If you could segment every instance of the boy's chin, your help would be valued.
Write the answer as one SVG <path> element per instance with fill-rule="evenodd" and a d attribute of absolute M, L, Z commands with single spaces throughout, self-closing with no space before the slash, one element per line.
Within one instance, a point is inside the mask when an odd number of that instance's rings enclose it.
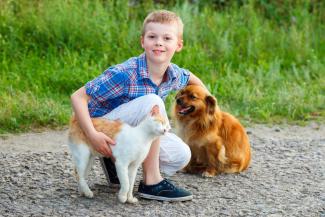
<path fill-rule="evenodd" d="M 169 58 L 164 55 L 156 55 L 152 56 L 148 56 L 148 58 L 150 61 L 151 62 L 156 64 L 160 64 L 169 63 L 171 60 L 171 58 Z"/>

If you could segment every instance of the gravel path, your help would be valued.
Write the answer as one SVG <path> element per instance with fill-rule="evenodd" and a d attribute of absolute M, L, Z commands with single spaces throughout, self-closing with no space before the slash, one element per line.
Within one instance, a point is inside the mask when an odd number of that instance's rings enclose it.
<path fill-rule="evenodd" d="M 3 135 L 0 139 L 0 216 L 164 216 L 307 216 L 325 216 L 325 125 L 319 125 L 314 123 L 305 127 L 291 126 L 280 126 L 268 127 L 264 125 L 257 125 L 247 128 L 251 142 L 253 157 L 252 164 L 248 170 L 240 174 L 225 174 L 212 178 L 203 178 L 197 175 L 179 173 L 170 178 L 173 182 L 190 190 L 194 195 L 193 201 L 172 203 L 166 202 L 150 201 L 141 199 L 137 205 L 123 204 L 118 203 L 116 197 L 117 189 L 109 188 L 97 161 L 90 176 L 89 183 L 95 194 L 93 200 L 78 196 L 76 179 L 72 176 L 73 167 L 66 143 L 66 131 L 49 131 L 41 133 L 31 133 L 19 135 Z M 137 186 L 140 179 L 141 170 L 137 177 Z"/>

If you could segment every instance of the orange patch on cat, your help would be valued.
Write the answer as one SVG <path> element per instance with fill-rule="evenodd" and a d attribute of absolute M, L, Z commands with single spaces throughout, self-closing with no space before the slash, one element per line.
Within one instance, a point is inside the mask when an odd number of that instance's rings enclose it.
<path fill-rule="evenodd" d="M 120 131 L 122 126 L 122 122 L 118 120 L 117 121 L 113 121 L 101 118 L 91 118 L 92 122 L 95 128 L 98 132 L 102 132 L 114 140 L 116 136 Z M 83 143 L 84 142 L 93 150 L 88 139 L 84 133 L 75 117 L 76 116 L 72 116 L 70 120 L 70 125 L 69 136 L 75 144 Z"/>

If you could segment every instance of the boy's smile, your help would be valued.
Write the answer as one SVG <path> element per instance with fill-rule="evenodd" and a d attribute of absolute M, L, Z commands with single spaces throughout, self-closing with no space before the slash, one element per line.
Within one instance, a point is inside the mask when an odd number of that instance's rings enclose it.
<path fill-rule="evenodd" d="M 147 23 L 144 36 L 141 37 L 141 44 L 145 51 L 147 57 L 147 61 L 154 65 L 169 64 L 175 52 L 181 51 L 183 45 L 182 41 L 179 37 L 178 28 L 176 23 L 170 23 L 166 24 L 158 23 Z"/>

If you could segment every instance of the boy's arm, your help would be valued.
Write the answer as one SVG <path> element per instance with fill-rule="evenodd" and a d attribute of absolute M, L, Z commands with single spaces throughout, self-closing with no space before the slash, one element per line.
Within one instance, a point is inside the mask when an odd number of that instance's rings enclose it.
<path fill-rule="evenodd" d="M 71 95 L 71 99 L 72 107 L 76 117 L 77 121 L 89 140 L 93 148 L 98 152 L 106 156 L 112 156 L 112 152 L 109 146 L 115 144 L 113 140 L 104 134 L 104 133 L 96 131 L 92 123 L 88 109 L 88 102 L 90 98 L 91 97 L 86 94 L 86 90 L 84 86 L 79 89 Z"/>

